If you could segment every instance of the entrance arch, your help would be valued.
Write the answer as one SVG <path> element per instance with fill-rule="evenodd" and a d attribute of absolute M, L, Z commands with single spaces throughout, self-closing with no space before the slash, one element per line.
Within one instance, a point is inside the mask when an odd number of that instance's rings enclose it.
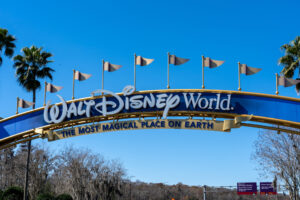
<path fill-rule="evenodd" d="M 180 127 L 150 127 L 153 128 L 182 128 L 191 129 L 208 130 L 199 124 L 208 123 L 213 126 L 210 130 L 221 131 L 230 131 L 231 128 L 237 128 L 243 126 L 281 131 L 295 134 L 299 134 L 300 124 L 300 99 L 266 94 L 248 92 L 219 90 L 195 89 L 176 89 L 141 91 L 133 91 L 131 87 L 125 87 L 122 93 L 115 94 L 109 91 L 98 91 L 92 93 L 92 96 L 80 99 L 66 101 L 61 97 L 59 97 L 62 102 L 54 105 L 48 102 L 46 106 L 16 115 L 0 120 L 0 149 L 6 148 L 13 145 L 38 138 L 47 138 L 51 141 L 57 139 L 61 139 L 62 130 L 72 131 L 70 136 L 87 135 L 85 134 L 79 134 L 79 127 L 89 130 L 95 127 L 93 133 L 99 133 L 106 131 L 102 127 L 113 126 L 118 123 L 123 126 L 118 130 L 145 129 L 146 125 L 142 126 L 143 122 L 152 123 L 163 123 L 168 124 L 171 120 L 183 123 Z M 95 124 L 100 125 L 96 131 Z M 124 127 L 132 123 L 130 128 Z M 137 128 L 132 125 L 133 123 Z"/>

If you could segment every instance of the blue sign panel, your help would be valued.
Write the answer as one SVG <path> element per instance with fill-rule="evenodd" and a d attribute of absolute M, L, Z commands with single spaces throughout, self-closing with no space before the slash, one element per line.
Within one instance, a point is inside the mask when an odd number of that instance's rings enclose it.
<path fill-rule="evenodd" d="M 271 195 L 275 195 L 277 194 L 276 187 L 275 189 L 272 182 L 260 182 L 260 194 L 262 195 L 266 195 L 266 194 Z"/>
<path fill-rule="evenodd" d="M 104 91 L 108 96 L 96 98 L 88 98 L 84 100 L 66 103 L 63 98 L 59 97 L 62 103 L 59 106 L 47 104 L 44 109 L 37 109 L 37 111 L 22 115 L 18 115 L 9 119 L 0 121 L 0 139 L 12 135 L 50 124 L 64 122 L 73 120 L 99 116 L 107 116 L 115 114 L 152 112 L 161 111 L 165 119 L 170 111 L 183 111 L 223 113 L 244 114 L 264 117 L 285 120 L 295 122 L 300 122 L 300 102 L 286 99 L 274 98 L 268 96 L 243 94 L 234 94 L 224 91 L 222 93 L 212 92 L 186 92 L 181 92 L 164 91 L 153 93 L 138 93 L 126 92 L 121 96 L 108 91 Z"/>
<path fill-rule="evenodd" d="M 257 194 L 257 186 L 256 182 L 247 182 L 243 183 L 237 183 L 237 194 L 240 195 L 252 195 Z"/>

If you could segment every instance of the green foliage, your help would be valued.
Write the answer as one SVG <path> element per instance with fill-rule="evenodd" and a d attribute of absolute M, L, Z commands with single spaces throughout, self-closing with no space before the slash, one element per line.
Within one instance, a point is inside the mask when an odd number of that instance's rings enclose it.
<path fill-rule="evenodd" d="M 2 195 L 2 199 L 0 200 L 22 200 L 23 198 L 23 190 L 19 187 L 11 186 L 13 187 L 10 187 L 6 190 L 4 191 Z"/>
<path fill-rule="evenodd" d="M 37 200 L 55 200 L 56 199 L 52 194 L 46 193 L 42 193 L 44 194 L 39 194 L 36 199 Z"/>
<path fill-rule="evenodd" d="M 16 74 L 19 84 L 24 87 L 27 91 L 34 91 L 40 88 L 41 84 L 40 83 L 37 79 L 40 78 L 44 78 L 49 77 L 52 81 L 52 73 L 55 71 L 49 67 L 48 66 L 49 62 L 50 63 L 54 61 L 48 60 L 52 55 L 53 54 L 43 51 L 42 52 L 42 47 L 38 48 L 34 46 L 29 47 L 31 48 L 26 47 L 22 49 L 22 51 L 23 55 L 18 55 L 13 58 L 14 62 L 14 66 L 16 69 Z"/>
<path fill-rule="evenodd" d="M 0 200 L 2 200 L 3 191 L 1 189 L 0 192 Z"/>
<path fill-rule="evenodd" d="M 72 196 L 68 194 L 60 194 L 62 195 L 58 195 L 55 199 L 56 200 L 73 200 Z"/>
<path fill-rule="evenodd" d="M 281 48 L 285 53 L 286 54 L 279 59 L 279 64 L 283 65 L 283 68 L 281 72 L 282 75 L 288 78 L 292 78 L 294 75 L 297 68 L 298 70 L 298 78 L 300 78 L 300 36 L 297 36 L 295 39 L 288 44 L 285 44 L 281 46 Z M 300 83 L 299 82 L 296 86 L 297 91 L 299 92 L 300 87 Z"/>
<path fill-rule="evenodd" d="M 8 57 L 12 57 L 14 53 L 15 43 L 14 45 L 15 38 L 11 35 L 9 35 L 7 30 L 5 29 L 0 28 L 0 54 L 2 53 L 3 49 L 4 51 L 4 55 Z M 0 67 L 2 64 L 2 59 L 1 55 L 0 56 Z"/>

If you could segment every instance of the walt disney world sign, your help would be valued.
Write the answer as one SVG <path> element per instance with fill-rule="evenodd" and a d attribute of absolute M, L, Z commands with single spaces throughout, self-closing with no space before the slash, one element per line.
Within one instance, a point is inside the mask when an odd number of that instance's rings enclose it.
<path fill-rule="evenodd" d="M 163 118 L 166 119 L 169 110 L 176 109 L 201 110 L 228 112 L 229 111 L 234 111 L 234 105 L 231 104 L 231 94 L 222 95 L 218 93 L 211 95 L 204 95 L 201 93 L 187 92 L 179 93 L 160 93 L 138 94 L 133 94 L 135 89 L 131 86 L 128 86 L 123 89 L 123 96 L 120 96 L 108 90 L 98 90 L 92 93 L 93 97 L 95 93 L 111 95 L 108 97 L 104 96 L 99 99 L 95 99 L 73 102 L 68 106 L 65 100 L 60 96 L 58 96 L 62 102 L 61 106 L 55 105 L 51 105 L 49 100 L 44 110 L 44 121 L 47 123 L 60 123 L 66 120 L 71 120 L 75 118 L 97 116 L 101 115 L 104 116 L 127 112 L 163 111 Z"/>
<path fill-rule="evenodd" d="M 230 128 L 236 128 L 243 125 L 274 130 L 274 125 L 284 127 L 287 132 L 292 128 L 296 129 L 293 133 L 299 134 L 300 122 L 300 99 L 264 94 L 236 91 L 197 89 L 175 89 L 144 91 L 135 91 L 133 86 L 128 86 L 123 89 L 123 92 L 118 94 L 107 90 L 98 90 L 92 93 L 91 97 L 66 101 L 59 95 L 60 103 L 52 105 L 50 101 L 43 107 L 0 120 L 0 147 L 4 144 L 32 139 L 33 136 L 38 137 L 48 134 L 56 137 L 52 139 L 60 139 L 74 136 L 111 131 L 156 128 L 169 128 L 223 131 L 230 131 Z M 242 123 L 249 120 L 254 123 L 250 124 Z M 257 123 L 270 124 L 270 126 L 263 126 Z M 129 122 L 123 119 L 135 119 Z M 185 117 L 185 119 L 178 119 L 178 117 Z M 222 121 L 216 121 L 217 117 Z M 173 127 L 172 123 L 178 125 Z"/>

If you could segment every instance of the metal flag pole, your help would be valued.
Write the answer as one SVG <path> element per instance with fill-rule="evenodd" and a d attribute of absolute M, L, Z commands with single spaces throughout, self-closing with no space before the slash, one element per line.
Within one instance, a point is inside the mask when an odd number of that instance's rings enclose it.
<path fill-rule="evenodd" d="M 169 51 L 167 54 L 168 58 L 167 59 L 168 63 L 167 68 L 167 89 L 171 88 L 170 87 L 169 78 L 169 62 L 170 64 L 169 59 L 170 55 Z"/>
<path fill-rule="evenodd" d="M 136 90 L 136 53 L 134 53 L 134 90 Z"/>
<path fill-rule="evenodd" d="M 102 91 L 104 88 L 104 63 L 105 63 L 103 58 L 102 61 Z"/>
<path fill-rule="evenodd" d="M 239 85 L 238 90 L 241 91 L 240 79 L 240 75 L 241 71 L 240 62 L 238 62 L 238 79 L 239 83 L 238 87 Z"/>
<path fill-rule="evenodd" d="M 72 100 L 74 100 L 74 94 L 75 80 L 75 69 L 73 69 L 73 89 L 72 96 Z"/>
<path fill-rule="evenodd" d="M 18 114 L 18 107 L 19 97 L 17 97 L 17 101 L 16 114 Z"/>
<path fill-rule="evenodd" d="M 202 89 L 205 89 L 204 82 L 204 57 L 202 54 Z"/>
<path fill-rule="evenodd" d="M 47 86 L 47 82 L 45 80 L 45 84 L 44 95 L 44 102 L 43 106 L 46 106 L 46 96 Z"/>
<path fill-rule="evenodd" d="M 279 74 L 275 73 L 276 77 L 276 95 L 278 95 L 279 94 L 278 89 L 278 75 Z"/>

